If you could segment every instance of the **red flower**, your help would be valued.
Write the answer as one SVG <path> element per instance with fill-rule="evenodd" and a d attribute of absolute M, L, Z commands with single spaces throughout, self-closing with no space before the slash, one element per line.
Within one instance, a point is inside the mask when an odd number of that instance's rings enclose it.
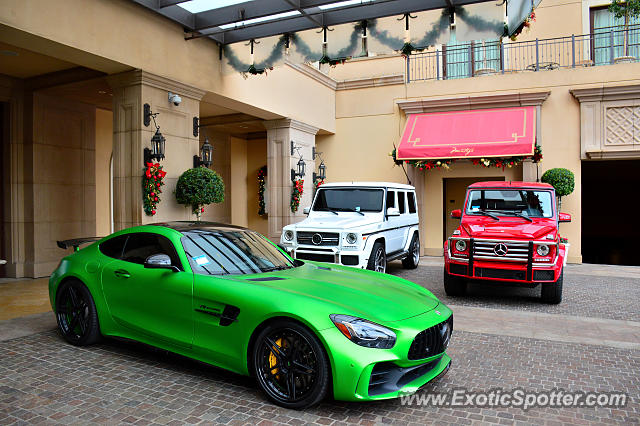
<path fill-rule="evenodd" d="M 203 208 L 201 208 L 201 212 L 204 212 L 206 210 Z"/>
<path fill-rule="evenodd" d="M 158 183 L 155 185 L 159 188 L 160 187 L 160 183 Z"/>
<path fill-rule="evenodd" d="M 154 197 L 152 196 L 155 196 L 155 194 L 156 193 L 152 192 L 151 191 L 150 196 Z"/>
<path fill-rule="evenodd" d="M 157 214 L 156 213 L 156 210 L 152 210 L 151 213 L 153 215 Z"/>
<path fill-rule="evenodd" d="M 154 200 L 155 201 L 157 202 L 158 201 L 158 197 L 155 197 Z"/>
<path fill-rule="evenodd" d="M 151 178 L 151 174 L 149 169 L 147 169 L 145 173 L 145 174 L 147 178 Z"/>

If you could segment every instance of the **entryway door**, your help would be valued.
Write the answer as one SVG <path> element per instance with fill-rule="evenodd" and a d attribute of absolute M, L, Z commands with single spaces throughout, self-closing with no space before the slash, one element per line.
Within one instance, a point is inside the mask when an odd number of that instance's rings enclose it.
<path fill-rule="evenodd" d="M 457 209 L 462 209 L 465 200 L 466 190 L 468 186 L 476 182 L 487 181 L 505 181 L 505 176 L 497 176 L 495 177 L 482 177 L 460 178 L 447 178 L 443 179 L 443 192 L 444 196 L 443 205 L 444 206 L 443 217 L 444 224 L 443 229 L 444 230 L 443 241 L 447 239 L 459 225 L 460 219 L 452 219 L 450 216 L 451 211 Z"/>

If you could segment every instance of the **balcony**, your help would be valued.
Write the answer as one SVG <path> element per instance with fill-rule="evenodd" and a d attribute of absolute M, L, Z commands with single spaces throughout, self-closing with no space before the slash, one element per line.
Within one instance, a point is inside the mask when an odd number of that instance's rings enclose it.
<path fill-rule="evenodd" d="M 406 68 L 407 82 L 454 79 L 493 74 L 503 74 L 519 72 L 537 72 L 566 68 L 587 67 L 612 64 L 620 62 L 640 62 L 640 25 L 634 25 L 625 30 L 619 26 L 599 29 L 590 34 L 516 42 L 486 41 L 452 45 L 442 45 L 431 51 L 408 55 L 406 59 Z M 625 52 L 625 38 L 627 47 Z"/>

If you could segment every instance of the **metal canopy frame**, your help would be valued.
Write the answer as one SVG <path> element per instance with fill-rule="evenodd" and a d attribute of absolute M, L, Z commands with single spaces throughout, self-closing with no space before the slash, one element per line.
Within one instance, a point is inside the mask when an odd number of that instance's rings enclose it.
<path fill-rule="evenodd" d="M 129 0 L 166 17 L 183 26 L 188 34 L 185 38 L 190 39 L 202 37 L 208 37 L 223 45 L 283 34 L 371 19 L 437 9 L 447 8 L 496 0 L 378 0 L 322 10 L 318 7 L 340 2 L 336 0 L 254 0 L 192 14 L 178 5 L 189 0 Z M 239 23 L 257 18 L 261 18 L 288 12 L 299 12 L 299 14 L 248 24 Z M 239 25 L 228 28 L 221 28 L 235 23 Z"/>

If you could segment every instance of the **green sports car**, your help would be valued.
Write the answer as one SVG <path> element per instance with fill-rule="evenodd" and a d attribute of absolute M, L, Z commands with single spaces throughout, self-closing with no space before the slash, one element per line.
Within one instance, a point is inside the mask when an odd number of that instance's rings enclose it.
<path fill-rule="evenodd" d="M 422 386 L 446 373 L 452 360 L 445 353 L 452 331 L 452 311 L 424 288 L 403 279 L 371 271 L 293 259 L 260 234 L 241 227 L 203 222 L 172 222 L 128 228 L 101 239 L 77 239 L 57 242 L 62 249 L 74 245 L 75 252 L 63 259 L 50 278 L 50 298 L 62 336 L 73 345 L 89 345 L 103 336 L 114 336 L 136 340 L 245 375 L 253 375 L 266 396 L 277 404 L 289 408 L 303 408 L 316 404 L 331 392 L 339 400 L 373 400 L 391 398 L 417 391 Z M 79 244 L 94 242 L 80 251 Z"/>

